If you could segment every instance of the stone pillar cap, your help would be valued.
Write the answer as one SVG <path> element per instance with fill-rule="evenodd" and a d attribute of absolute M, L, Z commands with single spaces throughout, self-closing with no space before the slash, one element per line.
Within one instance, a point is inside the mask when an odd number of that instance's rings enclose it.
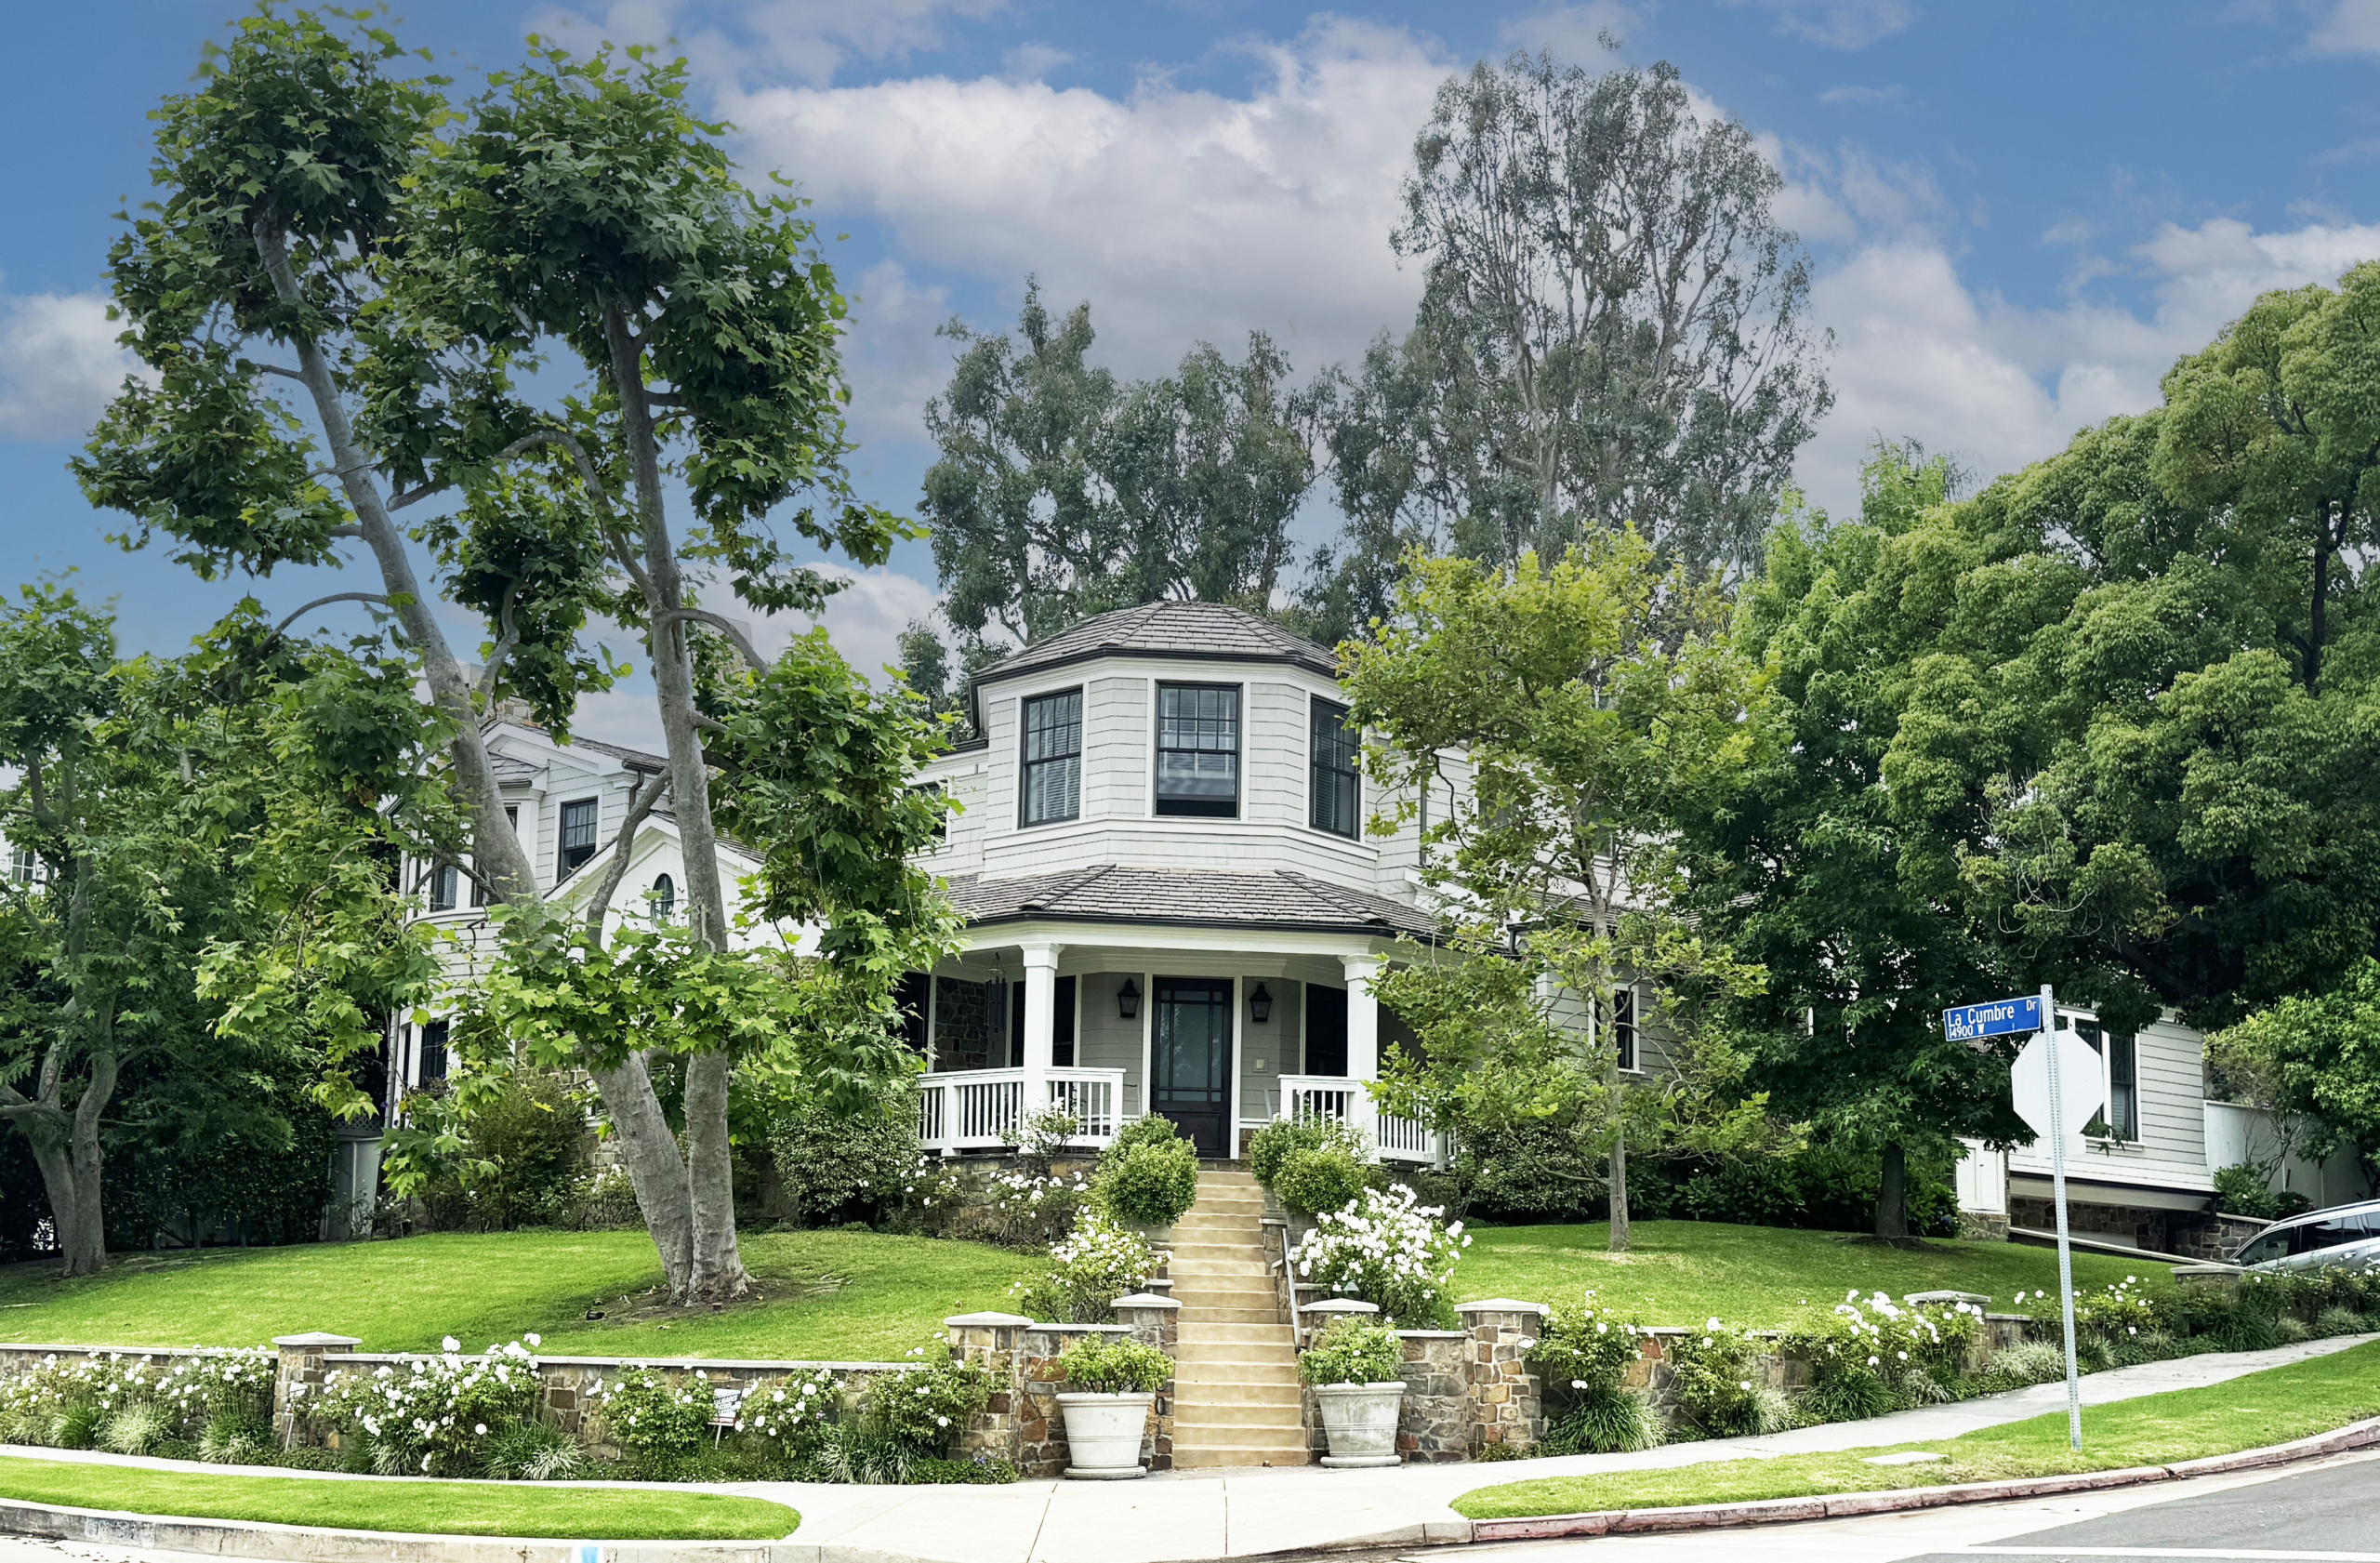
<path fill-rule="evenodd" d="M 945 1328 L 991 1327 L 1023 1327 L 1031 1325 L 1034 1321 L 1023 1316 L 992 1311 L 987 1311 L 947 1318 L 944 1321 Z"/>
<path fill-rule="evenodd" d="M 278 1347 L 353 1346 L 361 1344 L 360 1339 L 328 1332 L 312 1331 L 272 1338 L 271 1344 Z"/>
<path fill-rule="evenodd" d="M 1510 1299 L 1491 1299 L 1456 1304 L 1457 1313 L 1486 1312 L 1527 1312 L 1542 1317 L 1550 1313 L 1550 1307 L 1545 1304 Z"/>
<path fill-rule="evenodd" d="M 1350 1315 L 1360 1314 L 1377 1314 L 1380 1310 L 1376 1305 L 1352 1298 L 1329 1298 L 1301 1305 L 1299 1312 Z"/>
<path fill-rule="evenodd" d="M 1183 1305 L 1171 1297 L 1142 1292 L 1117 1299 L 1113 1306 L 1117 1309 L 1132 1308 L 1141 1309 L 1165 1309 L 1179 1310 Z"/>
<path fill-rule="evenodd" d="M 1944 1289 L 1914 1292 L 1903 1295 L 1902 1302 L 1911 1305 L 1933 1303 L 1954 1303 L 1963 1302 L 1979 1305 L 1992 1301 L 1991 1296 L 1965 1291 Z"/>

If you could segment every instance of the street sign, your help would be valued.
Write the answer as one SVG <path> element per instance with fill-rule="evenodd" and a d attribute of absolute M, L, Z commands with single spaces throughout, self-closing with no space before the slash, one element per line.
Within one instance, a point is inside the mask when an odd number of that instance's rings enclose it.
<path fill-rule="evenodd" d="M 2036 995 L 1952 1008 L 1942 1013 L 1947 1040 L 1970 1042 L 1993 1036 L 2042 1030 L 2042 1000 Z"/>
<path fill-rule="evenodd" d="M 2105 1106 L 2105 1083 L 2100 1056 L 2074 1029 L 2039 1033 L 2026 1044 L 2012 1066 L 2011 1080 L 2015 1108 L 2020 1117 L 2044 1140 L 2079 1133 Z M 2050 1080 L 2051 1047 L 2056 1047 L 2059 1074 L 2058 1112 L 2053 1116 Z"/>

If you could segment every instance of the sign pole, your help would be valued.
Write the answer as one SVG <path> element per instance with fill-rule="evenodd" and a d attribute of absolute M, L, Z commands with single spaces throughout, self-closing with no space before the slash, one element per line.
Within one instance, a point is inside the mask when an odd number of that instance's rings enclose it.
<path fill-rule="evenodd" d="M 2056 1038 L 2052 986 L 2044 984 L 2040 992 L 2040 1012 L 2044 1033 L 2049 1042 L 2047 1073 L 2051 1117 L 2057 1129 L 2051 1136 L 2055 1217 L 2060 1293 L 2070 1449 L 2080 1450 L 2082 1444 L 2075 1323 L 2067 1198 L 2060 1050 Z"/>

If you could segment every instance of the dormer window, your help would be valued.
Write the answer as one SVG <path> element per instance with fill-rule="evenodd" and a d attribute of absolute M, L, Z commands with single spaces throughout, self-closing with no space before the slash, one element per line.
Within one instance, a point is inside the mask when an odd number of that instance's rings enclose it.
<path fill-rule="evenodd" d="M 1021 823 L 1029 826 L 1072 820 L 1079 815 L 1082 722 L 1082 691 L 1078 688 L 1024 701 Z"/>
<path fill-rule="evenodd" d="M 599 800 L 589 798 L 566 801 L 562 805 L 560 819 L 560 878 L 566 879 L 596 855 Z"/>
<path fill-rule="evenodd" d="M 1229 685 L 1159 684 L 1155 813 L 1161 815 L 1236 817 L 1239 801 L 1239 689 Z"/>

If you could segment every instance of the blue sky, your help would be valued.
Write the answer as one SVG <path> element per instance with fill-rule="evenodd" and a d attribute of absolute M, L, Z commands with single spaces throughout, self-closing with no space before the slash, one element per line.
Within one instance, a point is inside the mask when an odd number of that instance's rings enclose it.
<path fill-rule="evenodd" d="M 1387 252 L 1398 176 L 1436 83 L 1474 59 L 1539 45 L 1592 62 L 1599 30 L 1624 36 L 1623 59 L 1674 60 L 1700 101 L 1750 126 L 1787 176 L 1786 214 L 1809 244 L 1840 404 L 1802 460 L 1802 481 L 1822 503 L 1844 503 L 1869 441 L 1912 434 L 1989 475 L 2052 452 L 2079 426 L 2152 402 L 2159 375 L 2264 288 L 2327 281 L 2380 245 L 2380 0 L 1953 5 L 1929 0 L 1666 0 L 1561 7 L 1354 5 L 1332 10 L 1217 0 L 1125 6 L 967 0 L 637 0 L 579 9 L 507 0 L 399 4 L 401 32 L 463 74 L 512 61 L 524 31 L 679 44 L 693 61 L 705 104 L 735 122 L 745 167 L 785 172 L 812 194 L 841 276 L 861 300 L 849 352 L 863 483 L 873 499 L 909 511 L 929 454 L 919 414 L 949 365 L 933 327 L 956 315 L 982 328 L 1010 321 L 1029 271 L 1058 303 L 1089 298 L 1108 361 L 1128 375 L 1161 371 L 1199 338 L 1231 346 L 1263 328 L 1309 373 L 1408 321 L 1418 283 Z M 62 467 L 120 372 L 97 292 L 119 201 L 145 183 L 149 108 L 181 85 L 233 9 L 206 0 L 95 0 L 20 9 L 0 70 L 0 123 L 16 152 L 0 172 L 0 544 L 9 582 L 72 566 L 87 591 L 117 599 L 128 648 L 177 649 L 237 594 L 110 546 Z M 873 664 L 933 597 L 931 561 L 916 544 L 838 598 L 827 622 L 853 658 Z M 629 737 L 647 724 L 632 690 L 590 713 L 590 728 Z M 258 594 L 290 607 L 324 589 L 315 578 L 266 582 Z"/>

